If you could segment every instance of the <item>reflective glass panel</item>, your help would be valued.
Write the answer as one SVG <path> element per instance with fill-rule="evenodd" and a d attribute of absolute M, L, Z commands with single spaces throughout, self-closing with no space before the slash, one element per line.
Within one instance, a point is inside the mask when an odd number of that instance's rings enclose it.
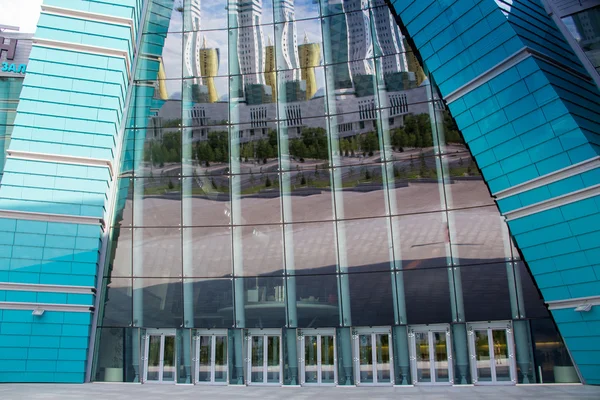
<path fill-rule="evenodd" d="M 251 347 L 251 366 L 250 377 L 252 382 L 263 382 L 264 378 L 264 336 L 252 336 L 250 341 Z"/>
<path fill-rule="evenodd" d="M 110 280 L 105 278 L 105 294 L 103 314 L 103 322 L 104 326 L 129 326 L 132 321 L 132 278 L 110 278 Z"/>
<path fill-rule="evenodd" d="M 213 339 L 215 342 L 215 352 L 214 367 L 215 371 L 214 380 L 216 382 L 227 382 L 228 357 L 227 338 L 226 336 L 214 336 Z"/>
<path fill-rule="evenodd" d="M 198 382 L 210 382 L 211 380 L 211 336 L 199 336 L 199 350 L 198 361 L 199 365 L 198 376 Z"/>
<path fill-rule="evenodd" d="M 492 337 L 494 349 L 494 363 L 497 381 L 509 381 L 511 380 L 509 351 L 507 337 L 507 330 L 492 330 Z"/>
<path fill-rule="evenodd" d="M 361 383 L 373 383 L 373 352 L 372 339 L 371 334 L 365 334 L 363 335 L 358 335 L 359 368 L 360 380 Z"/>
<path fill-rule="evenodd" d="M 286 324 L 285 303 L 285 288 L 283 278 L 279 277 L 251 277 L 247 278 L 236 278 L 236 281 L 243 280 L 245 305 L 244 310 L 236 310 L 236 313 L 244 313 L 245 317 L 246 327 L 259 327 L 280 328 Z"/>
<path fill-rule="evenodd" d="M 181 277 L 182 273 L 182 251 L 181 228 L 134 228 L 134 262 L 133 275 L 137 277 Z"/>
<path fill-rule="evenodd" d="M 175 381 L 175 336 L 164 336 L 164 346 L 163 375 L 163 381 Z"/>
<path fill-rule="evenodd" d="M 321 343 L 321 383 L 326 384 L 330 384 L 335 382 L 335 358 L 334 339 L 333 335 L 320 335 Z"/>
<path fill-rule="evenodd" d="M 304 274 L 312 275 L 317 274 L 328 274 L 335 273 L 337 260 L 336 247 L 335 225 L 331 222 L 323 223 L 310 223 L 285 225 L 285 233 L 286 247 L 288 254 L 286 268 L 287 274 L 295 274 L 299 275 Z M 293 254 L 293 258 L 289 256 Z"/>
<path fill-rule="evenodd" d="M 390 270 L 390 220 L 386 218 L 342 221 L 338 222 L 338 233 L 341 244 L 339 249 L 340 253 L 344 252 L 348 269 L 349 272 Z"/>
<path fill-rule="evenodd" d="M 304 336 L 304 357 L 305 379 L 305 383 L 318 383 L 318 347 L 317 343 L 318 337 L 316 336 Z"/>
<path fill-rule="evenodd" d="M 191 302 L 193 306 L 187 309 L 193 311 L 193 315 L 185 317 L 185 327 L 208 328 L 229 328 L 233 326 L 233 291 L 231 279 L 203 279 L 195 278 L 193 279 L 184 279 L 184 303 Z"/>
<path fill-rule="evenodd" d="M 350 301 L 352 313 L 352 324 L 356 326 L 384 326 L 394 324 L 394 313 L 393 309 L 394 299 L 392 289 L 391 272 L 379 272 L 375 273 L 348 274 L 350 289 Z M 377 312 L 373 312 L 374 308 Z"/>
<path fill-rule="evenodd" d="M 231 227 L 206 227 L 202 228 L 183 228 L 184 276 L 203 277 L 227 277 L 231 276 L 233 272 L 232 261 L 232 231 Z"/>
<path fill-rule="evenodd" d="M 160 361 L 162 355 L 161 352 L 161 336 L 151 335 L 149 338 L 148 348 L 147 381 L 158 381 L 160 378 Z"/>
<path fill-rule="evenodd" d="M 388 334 L 375 334 L 376 346 L 376 358 L 377 380 L 378 383 L 389 383 L 391 380 L 391 345 Z"/>
<path fill-rule="evenodd" d="M 286 284 L 289 292 L 291 287 L 295 286 L 296 300 L 296 314 L 298 319 L 297 324 L 298 327 L 308 327 L 312 326 L 327 327 L 334 327 L 339 326 L 338 279 L 336 275 L 320 275 L 318 276 L 291 276 L 286 279 Z"/>
<path fill-rule="evenodd" d="M 267 336 L 267 383 L 278 383 L 280 380 L 280 336 Z"/>
<path fill-rule="evenodd" d="M 492 381 L 492 373 L 491 356 L 488 339 L 488 330 L 475 330 L 474 332 L 475 350 L 477 377 L 479 381 L 487 382 Z"/>
<path fill-rule="evenodd" d="M 433 344 L 435 351 L 434 365 L 435 377 L 436 382 L 449 382 L 449 372 L 448 368 L 449 364 L 447 346 L 447 336 L 445 332 L 432 332 Z"/>
<path fill-rule="evenodd" d="M 330 169 L 323 169 L 316 166 L 312 169 L 300 170 L 288 172 L 282 174 L 282 192 L 284 204 L 284 217 L 286 222 L 325 221 L 334 219 L 331 173 Z"/>
<path fill-rule="evenodd" d="M 420 382 L 431 382 L 432 380 L 431 373 L 429 340 L 428 337 L 428 332 L 415 332 L 416 359 L 417 371 L 417 380 Z"/>
<path fill-rule="evenodd" d="M 240 248 L 234 248 L 234 255 L 241 258 L 237 258 L 234 268 L 234 274 L 237 276 L 256 276 L 268 274 L 283 274 L 284 269 L 283 256 L 283 229 L 282 225 L 261 225 L 259 226 L 252 226 L 234 227 L 233 231 L 234 235 L 234 245 Z"/>
<path fill-rule="evenodd" d="M 182 326 L 182 283 L 181 279 L 160 278 L 134 278 L 133 308 L 134 326 L 139 326 L 151 328 L 178 328 Z"/>

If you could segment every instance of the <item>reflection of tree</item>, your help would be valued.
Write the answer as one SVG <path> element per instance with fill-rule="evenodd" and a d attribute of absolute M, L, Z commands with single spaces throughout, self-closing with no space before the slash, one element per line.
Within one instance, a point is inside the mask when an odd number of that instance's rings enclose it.
<path fill-rule="evenodd" d="M 196 147 L 196 155 L 199 161 L 207 163 L 212 162 L 228 162 L 229 158 L 229 152 L 228 133 L 225 131 L 219 131 L 217 132 L 212 132 L 208 134 L 208 140 L 206 141 L 199 142 Z"/>
<path fill-rule="evenodd" d="M 167 162 L 181 162 L 181 136 L 180 132 L 175 132 L 173 133 L 166 133 L 164 134 L 161 142 L 151 142 L 149 143 L 144 155 L 144 161 L 148 162 L 152 162 L 153 165 L 158 165 L 162 166 Z"/>
<path fill-rule="evenodd" d="M 301 158 L 328 159 L 328 148 L 326 130 L 322 128 L 302 128 L 301 138 L 290 140 L 290 154 L 296 157 Z"/>
<path fill-rule="evenodd" d="M 446 109 L 443 113 L 444 117 L 443 116 L 443 121 L 445 136 L 446 143 L 455 143 L 464 144 L 464 140 L 461 135 L 459 131 L 458 127 L 456 123 L 450 114 Z"/>
<path fill-rule="evenodd" d="M 401 149 L 405 147 L 416 148 L 433 147 L 433 139 L 431 123 L 429 114 L 424 113 L 416 115 L 409 114 L 404 117 L 404 127 L 392 130 L 391 137 L 392 146 Z"/>

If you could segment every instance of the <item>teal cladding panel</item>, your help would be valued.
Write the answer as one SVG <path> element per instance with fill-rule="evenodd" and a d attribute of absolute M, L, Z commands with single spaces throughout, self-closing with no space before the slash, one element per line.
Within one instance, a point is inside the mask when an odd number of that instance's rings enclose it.
<path fill-rule="evenodd" d="M 14 134 L 8 150 L 18 155 L 8 159 L 0 188 L 0 210 L 57 214 L 105 219 L 108 196 L 113 179 L 108 166 L 114 161 L 130 78 L 135 43 L 143 5 L 141 0 L 104 0 L 100 1 L 58 0 L 45 0 L 44 4 L 59 7 L 52 12 L 42 12 L 35 36 L 39 40 L 33 47 L 14 123 Z M 94 225 L 48 222 L 3 218 L 0 222 L 0 282 L 95 287 L 102 232 L 99 222 Z M 92 316 L 91 312 L 66 312 L 46 311 L 42 316 L 33 316 L 31 310 L 0 310 L 0 382 L 84 382 Z M 38 292 L 34 288 L 30 291 L 0 290 L 0 301 L 85 306 L 94 306 L 94 295 L 56 292 Z M 89 19 L 60 11 L 70 9 L 97 14 Z M 131 25 L 114 23 L 112 19 L 101 22 L 104 16 L 131 19 Z M 94 51 L 88 51 L 85 46 L 99 47 Z M 102 49 L 112 49 L 108 54 Z"/>
<path fill-rule="evenodd" d="M 436 81 L 444 98 L 479 77 L 484 77 L 460 97 L 451 101 L 449 107 L 493 194 L 596 157 L 600 154 L 600 92 L 539 0 L 516 0 L 509 2 L 486 0 L 444 1 L 415 1 L 391 0 L 391 5 L 413 40 L 426 68 Z M 600 197 L 593 197 L 510 221 L 509 226 L 545 300 L 549 301 L 600 295 Z M 553 312 L 561 332 L 585 380 L 589 383 L 600 383 L 600 358 L 594 356 L 599 349 L 597 314 L 600 310 L 596 306 L 593 313 L 575 313 L 572 309 Z M 595 186 L 600 182 L 600 169 L 597 168 L 498 200 L 500 211 L 505 213 Z M 496 76 L 487 78 L 484 73 L 506 61 L 510 56 L 523 49 L 533 53 L 542 53 L 544 57 L 529 56 Z M 594 324 L 595 330 L 586 329 L 588 323 Z"/>

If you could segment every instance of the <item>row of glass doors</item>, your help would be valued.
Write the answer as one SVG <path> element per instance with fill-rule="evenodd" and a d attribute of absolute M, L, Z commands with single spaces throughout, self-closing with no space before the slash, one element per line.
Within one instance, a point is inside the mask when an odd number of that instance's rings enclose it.
<path fill-rule="evenodd" d="M 474 384 L 512 384 L 516 382 L 516 372 L 512 331 L 510 322 L 467 324 L 471 373 Z M 410 326 L 408 335 L 411 374 L 415 385 L 453 384 L 453 355 L 450 325 L 427 325 L 423 326 Z M 391 327 L 377 328 L 356 328 L 352 329 L 354 377 L 356 385 L 394 385 L 394 371 L 393 338 Z M 334 385 L 338 383 L 337 346 L 335 329 L 299 329 L 297 333 L 299 378 L 301 385 Z M 281 385 L 283 376 L 282 341 L 281 329 L 267 330 L 246 330 L 246 385 Z M 197 331 L 193 337 L 192 361 L 195 371 L 193 381 L 197 384 L 227 384 L 229 380 L 228 373 L 228 338 L 226 329 L 225 330 Z M 144 342 L 143 356 L 144 364 L 143 383 L 176 383 L 176 347 L 175 332 L 168 330 L 147 331 Z"/>

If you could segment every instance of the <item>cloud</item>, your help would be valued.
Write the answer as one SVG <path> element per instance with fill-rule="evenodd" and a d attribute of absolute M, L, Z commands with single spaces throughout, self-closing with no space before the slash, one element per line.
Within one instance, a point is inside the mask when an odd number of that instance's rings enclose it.
<path fill-rule="evenodd" d="M 2 12 L 0 14 L 0 24 L 20 27 L 20 32 L 31 33 L 35 32 L 41 9 L 42 0 L 0 0 Z"/>

